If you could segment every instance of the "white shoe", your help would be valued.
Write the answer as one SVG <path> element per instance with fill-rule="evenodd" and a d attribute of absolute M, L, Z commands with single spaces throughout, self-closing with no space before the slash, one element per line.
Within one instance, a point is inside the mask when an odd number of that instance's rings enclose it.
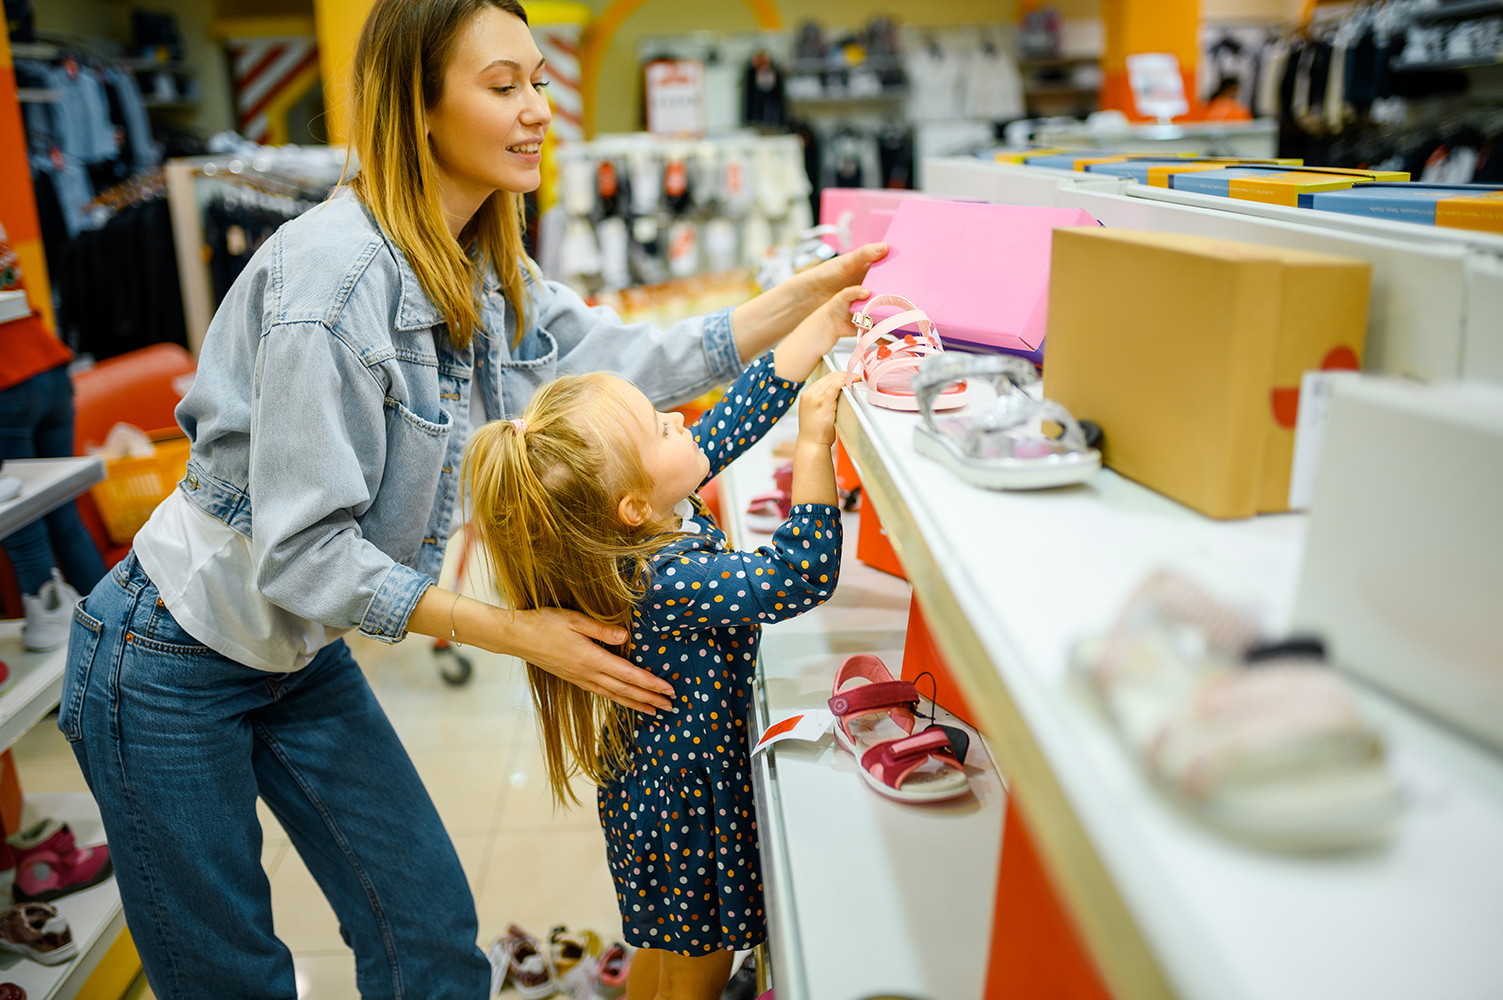
<path fill-rule="evenodd" d="M 22 595 L 25 617 L 22 634 L 22 646 L 29 651 L 48 651 L 60 647 L 67 641 L 74 607 L 81 599 L 79 593 L 64 581 L 58 570 L 54 568 L 50 579 L 40 589 L 36 595 Z"/>

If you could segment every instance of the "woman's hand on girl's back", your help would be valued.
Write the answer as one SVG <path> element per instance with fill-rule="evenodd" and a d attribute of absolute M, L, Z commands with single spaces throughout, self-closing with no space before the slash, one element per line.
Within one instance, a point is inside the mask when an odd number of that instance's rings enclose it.
<path fill-rule="evenodd" d="M 505 653 L 509 652 L 583 689 L 603 696 L 627 708 L 652 714 L 659 710 L 672 710 L 674 693 L 671 685 L 604 648 L 599 642 L 616 643 L 624 641 L 624 630 L 616 626 L 603 624 L 577 612 L 552 608 L 516 612 L 510 616 Z"/>

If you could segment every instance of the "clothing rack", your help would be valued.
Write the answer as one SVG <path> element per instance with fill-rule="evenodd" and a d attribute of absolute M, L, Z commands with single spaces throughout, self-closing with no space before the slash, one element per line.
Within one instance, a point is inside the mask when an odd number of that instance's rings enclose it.
<path fill-rule="evenodd" d="M 238 153 L 168 160 L 164 172 L 166 194 L 170 209 L 189 351 L 197 356 L 217 304 L 212 271 L 203 251 L 206 244 L 205 215 L 213 201 L 229 199 L 293 217 L 327 198 L 345 173 L 346 163 L 343 147 L 253 147 Z"/>

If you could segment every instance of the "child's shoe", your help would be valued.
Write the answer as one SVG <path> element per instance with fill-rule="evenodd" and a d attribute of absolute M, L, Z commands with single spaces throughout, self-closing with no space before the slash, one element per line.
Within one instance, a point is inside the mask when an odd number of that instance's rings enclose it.
<path fill-rule="evenodd" d="M 630 955 L 626 946 L 618 941 L 607 948 L 600 958 L 596 968 L 595 996 L 600 1000 L 616 1000 L 625 993 L 630 960 Z"/>
<path fill-rule="evenodd" d="M 600 940 L 594 931 L 586 930 L 571 934 L 564 925 L 553 927 L 549 937 L 549 949 L 550 959 L 560 990 L 573 1000 L 593 1000 L 597 959 L 600 949 Z"/>
<path fill-rule="evenodd" d="M 6 838 L 6 843 L 14 850 L 16 874 L 12 895 L 18 901 L 50 901 L 95 885 L 109 878 L 113 871 L 108 846 L 103 844 L 85 848 L 76 847 L 73 833 L 67 824 L 54 819 L 44 819 Z"/>
<path fill-rule="evenodd" d="M 0 915 L 0 951 L 14 952 L 45 965 L 57 965 L 74 957 L 78 950 L 67 922 L 53 906 L 44 903 L 28 902 L 14 906 Z"/>
<path fill-rule="evenodd" d="M 21 595 L 25 617 L 22 633 L 22 646 L 31 651 L 48 651 L 57 648 L 67 641 L 74 607 L 80 599 L 78 592 L 64 581 L 58 570 L 54 568 L 51 577 L 35 595 Z"/>
<path fill-rule="evenodd" d="M 508 957 L 507 977 L 519 996 L 525 1000 L 541 1000 L 557 992 L 558 985 L 546 952 L 541 947 L 539 941 L 514 924 L 509 926 L 505 935 L 496 942 L 505 950 Z"/>

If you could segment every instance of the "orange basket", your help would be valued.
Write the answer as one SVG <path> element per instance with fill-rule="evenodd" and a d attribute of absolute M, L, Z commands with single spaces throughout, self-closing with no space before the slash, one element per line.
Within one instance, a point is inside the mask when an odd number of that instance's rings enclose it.
<path fill-rule="evenodd" d="M 158 504 L 167 497 L 184 475 L 191 444 L 185 436 L 154 441 L 156 452 L 148 458 L 125 458 L 107 462 L 106 478 L 90 491 L 110 539 L 120 545 L 130 544 L 139 528 L 147 521 Z"/>

